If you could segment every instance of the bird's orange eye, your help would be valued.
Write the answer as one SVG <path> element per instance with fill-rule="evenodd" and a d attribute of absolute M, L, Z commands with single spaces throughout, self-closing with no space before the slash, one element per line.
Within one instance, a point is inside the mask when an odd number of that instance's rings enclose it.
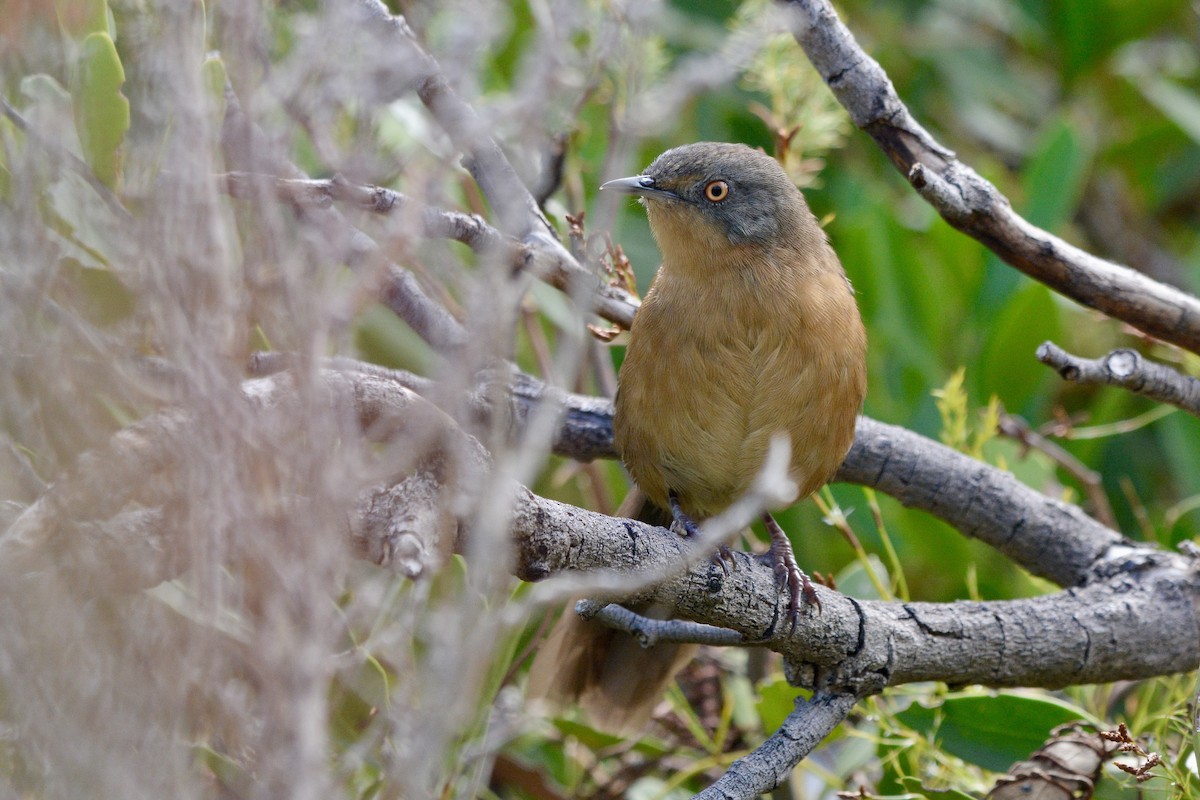
<path fill-rule="evenodd" d="M 721 180 L 715 180 L 707 183 L 704 189 L 704 194 L 707 199 L 713 202 L 720 202 L 727 198 L 729 194 L 729 188 L 726 182 Z"/>

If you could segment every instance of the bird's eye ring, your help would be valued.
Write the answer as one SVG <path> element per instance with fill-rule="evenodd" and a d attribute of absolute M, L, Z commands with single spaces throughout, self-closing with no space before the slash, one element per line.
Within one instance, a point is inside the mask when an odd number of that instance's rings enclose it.
<path fill-rule="evenodd" d="M 724 180 L 714 180 L 706 184 L 704 188 L 704 194 L 707 199 L 712 202 L 720 202 L 726 199 L 729 194 L 729 186 Z"/>

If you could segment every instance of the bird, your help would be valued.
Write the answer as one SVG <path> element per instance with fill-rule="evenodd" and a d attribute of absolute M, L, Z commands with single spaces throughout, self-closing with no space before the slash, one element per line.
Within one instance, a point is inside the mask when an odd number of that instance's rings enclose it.
<path fill-rule="evenodd" d="M 614 446 L 642 496 L 655 507 L 668 512 L 678 532 L 694 537 L 698 522 L 718 514 L 745 493 L 762 468 L 772 439 L 782 435 L 790 445 L 789 476 L 796 482 L 800 499 L 811 495 L 832 478 L 850 448 L 866 391 L 866 336 L 852 286 L 825 233 L 796 186 L 773 157 L 740 143 L 698 142 L 662 152 L 640 175 L 605 182 L 600 189 L 638 196 L 662 256 L 661 264 L 634 318 L 619 375 L 613 416 Z M 566 615 L 561 640 L 544 649 L 532 673 L 554 671 L 548 660 L 559 657 L 558 688 L 543 693 L 561 702 L 587 695 L 594 715 L 609 718 L 608 729 L 629 728 L 628 719 L 648 718 L 648 713 L 620 706 L 657 701 L 653 695 L 679 665 L 679 653 L 662 652 L 659 670 L 614 664 L 594 642 L 613 639 L 597 625 Z M 801 607 L 820 605 L 810 580 L 799 568 L 786 534 L 768 510 L 761 517 L 771 539 L 770 555 L 781 594 L 788 593 L 787 618 L 794 627 Z M 607 681 L 608 692 L 589 689 Z M 648 687 L 630 691 L 630 682 Z"/>

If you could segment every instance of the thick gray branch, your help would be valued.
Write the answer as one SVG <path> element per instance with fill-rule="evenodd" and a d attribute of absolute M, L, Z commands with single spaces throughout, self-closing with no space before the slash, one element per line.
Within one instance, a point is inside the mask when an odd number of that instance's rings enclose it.
<path fill-rule="evenodd" d="M 1034 574 L 1066 587 L 1083 582 L 1097 561 L 1125 541 L 1122 536 L 1089 517 L 1079 507 L 1042 494 L 1021 483 L 1014 475 L 972 458 L 903 428 L 860 417 L 854 443 L 836 479 L 871 486 L 892 496 L 905 505 L 926 511 L 943 519 L 963 533 L 986 542 Z"/>
<path fill-rule="evenodd" d="M 1200 594 L 1200 579 L 1193 564 L 1181 555 L 1123 547 L 1095 566 L 1086 585 L 1025 600 L 939 604 L 859 601 L 817 586 L 823 611 L 803 613 L 794 635 L 781 626 L 781 603 L 770 566 L 759 558 L 736 552 L 737 569 L 729 575 L 706 561 L 639 594 L 638 601 L 670 603 L 680 616 L 740 633 L 746 644 L 764 645 L 784 654 L 796 683 L 812 686 L 819 679 L 834 689 L 862 696 L 892 685 L 929 680 L 993 686 L 1059 686 L 1154 676 L 1193 669 L 1200 660 L 1200 624 L 1196 615 Z M 513 523 L 518 547 L 518 575 L 535 580 L 565 571 L 647 572 L 666 569 L 682 558 L 687 543 L 669 531 L 628 520 L 612 518 L 520 492 Z M 696 639 L 708 638 L 708 630 L 701 629 Z"/>
<path fill-rule="evenodd" d="M 1125 539 L 1087 515 L 1079 507 L 1039 493 L 1017 480 L 1012 474 L 976 460 L 914 432 L 860 416 L 853 445 L 835 479 L 873 487 L 892 496 L 905 505 L 932 513 L 967 535 L 982 540 L 1033 573 L 1063 586 L 1076 585 L 1086 578 L 1096 561 Z M 555 445 L 556 452 L 582 460 L 616 457 L 612 444 L 611 402 L 579 395 L 559 394 L 556 399 L 565 404 L 564 418 Z M 519 423 L 546 391 L 534 378 L 522 377 L 514 394 L 513 419 Z"/>
<path fill-rule="evenodd" d="M 1200 353 L 1200 300 L 1128 268 L 1100 259 L 1027 222 L 1012 209 L 1008 200 L 993 186 L 938 142 L 912 118 L 880 65 L 865 53 L 826 0 L 790 0 L 787 4 L 795 13 L 793 32 L 801 47 L 860 129 L 868 133 L 915 189 L 953 226 L 981 242 L 1009 264 L 1071 299 L 1122 320 L 1150 335 Z"/>
<path fill-rule="evenodd" d="M 1200 380 L 1180 373 L 1169 367 L 1147 360 L 1132 349 L 1117 349 L 1098 359 L 1085 359 L 1069 353 L 1050 342 L 1045 342 L 1037 349 L 1037 358 L 1043 363 L 1053 368 L 1066 380 L 1081 384 L 1097 384 L 1117 386 L 1161 402 L 1175 406 L 1200 417 Z"/>
<path fill-rule="evenodd" d="M 860 416 L 853 445 L 837 475 L 837 480 L 871 486 L 892 496 L 905 505 L 934 514 L 965 534 L 982 540 L 1032 572 L 1065 587 L 1085 582 L 1097 562 L 1126 541 L 1121 535 L 1088 516 L 1082 509 L 1031 489 L 1008 472 L 976 460 L 914 432 Z M 480 417 L 495 413 L 497 398 L 508 398 L 510 404 L 500 411 L 517 434 L 541 403 L 550 402 L 562 408 L 559 426 L 553 442 L 555 453 L 582 461 L 617 457 L 612 443 L 612 405 L 609 400 L 554 390 L 530 375 L 519 373 L 501 376 L 499 386 L 485 379 L 472 395 L 471 407 Z M 360 371 L 427 395 L 433 391 L 428 379 L 343 359 L 329 364 L 335 369 Z M 259 359 L 281 369 L 288 360 L 278 356 Z"/>
<path fill-rule="evenodd" d="M 793 682 L 859 697 L 902 683 L 930 680 L 998 686 L 1050 686 L 1140 678 L 1193 669 L 1200 659 L 1197 605 L 1200 581 L 1195 565 L 1182 556 L 1110 543 L 1076 578 L 1080 585 L 1052 595 L 1016 601 L 940 604 L 864 602 L 818 587 L 822 612 L 809 606 L 793 632 L 783 624 L 787 598 L 779 596 L 772 568 L 760 557 L 735 552 L 736 569 L 729 574 L 671 531 L 562 504 L 514 486 L 511 522 L 517 575 L 532 581 L 563 573 L 654 577 L 656 583 L 638 591 L 638 599 L 669 604 L 687 619 L 736 632 L 747 643 L 761 644 L 784 654 Z M 450 493 L 481 484 L 490 468 L 488 456 L 435 407 L 399 385 L 392 374 L 325 370 L 316 372 L 309 404 L 299 403 L 296 379 L 291 373 L 247 382 L 243 391 L 248 410 L 275 416 L 281 436 L 294 429 L 286 422 L 325 413 L 380 442 L 403 435 L 412 467 L 359 505 L 347 536 L 370 539 L 358 543 L 359 551 L 420 567 L 423 562 L 405 515 L 427 518 L 419 527 L 454 525 L 441 514 L 436 483 Z M 0 539 L 0 565 L 22 574 L 62 563 L 61 554 L 69 549 L 71 569 L 111 568 L 125 557 L 143 558 L 145 548 L 131 547 L 130 535 L 143 537 L 165 556 L 155 569 L 131 569 L 129 581 L 159 581 L 183 566 L 169 556 L 188 551 L 188 542 L 169 541 L 170 520 L 164 515 L 123 510 L 149 476 L 187 457 L 189 436 L 203 435 L 195 418 L 177 411 L 157 414 L 117 434 L 104 450 L 90 454 L 27 509 Z M 921 438 L 866 421 L 863 462 L 880 474 L 907 462 L 903 444 L 914 446 Z M 927 472 L 952 486 L 951 473 L 970 472 L 957 454 L 938 453 L 932 458 L 924 445 L 894 478 L 926 495 Z M 1060 525 L 1042 531 L 1049 559 L 1057 558 L 1058 539 L 1070 539 L 1081 522 L 1056 505 Z M 976 482 L 1045 505 L 1046 499 L 992 475 Z M 164 508 L 182 498 L 163 495 Z M 111 518 L 108 523 L 89 527 L 86 521 Z M 1002 504 L 984 505 L 1006 514 Z M 707 638 L 709 629 L 692 629 Z"/>

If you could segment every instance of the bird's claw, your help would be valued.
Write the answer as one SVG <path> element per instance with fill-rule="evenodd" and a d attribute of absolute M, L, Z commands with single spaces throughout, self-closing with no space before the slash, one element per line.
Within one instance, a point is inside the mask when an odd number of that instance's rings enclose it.
<path fill-rule="evenodd" d="M 737 565 L 731 550 L 727 545 L 719 544 L 717 549 L 710 558 L 710 561 L 713 565 L 720 566 L 727 578 L 731 575 L 731 571 L 737 571 Z"/>
<path fill-rule="evenodd" d="M 770 555 L 772 559 L 775 580 L 780 594 L 787 590 L 789 597 L 787 608 L 787 619 L 790 632 L 794 631 L 798 624 L 801 601 L 816 608 L 817 612 L 821 612 L 821 603 L 809 578 L 798 566 L 790 542 L 776 521 L 769 515 L 764 515 L 763 520 L 771 537 Z"/>
<path fill-rule="evenodd" d="M 668 495 L 669 504 L 675 524 L 685 537 L 692 538 L 699 536 L 699 528 L 695 522 L 682 508 L 676 493 L 672 491 Z M 729 578 L 731 571 L 736 571 L 737 567 L 733 554 L 729 547 L 724 544 L 720 544 L 710 560 L 713 565 L 721 567 L 725 576 Z"/>

